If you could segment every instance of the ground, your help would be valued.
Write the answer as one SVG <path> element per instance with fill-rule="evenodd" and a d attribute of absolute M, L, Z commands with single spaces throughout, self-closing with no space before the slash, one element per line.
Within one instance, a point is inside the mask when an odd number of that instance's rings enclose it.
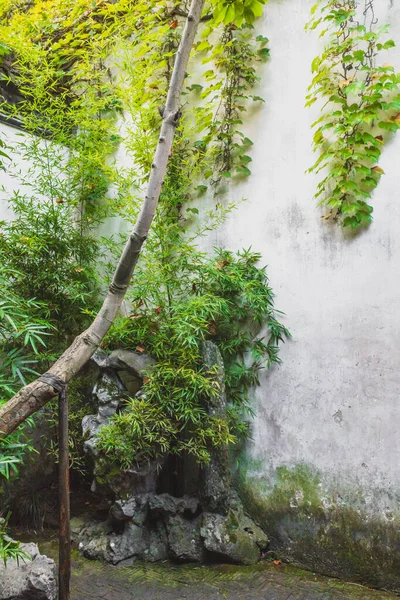
<path fill-rule="evenodd" d="M 75 550 L 73 555 L 72 600 L 247 600 L 393 600 L 397 597 L 388 593 L 371 590 L 357 585 L 344 583 L 337 580 L 317 576 L 284 564 L 263 563 L 253 567 L 239 567 L 231 565 L 210 566 L 176 565 L 165 563 L 153 565 L 146 563 L 138 563 L 129 568 L 115 567 L 82 559 Z M 43 554 L 54 555 L 55 546 L 47 542 L 38 544 Z"/>

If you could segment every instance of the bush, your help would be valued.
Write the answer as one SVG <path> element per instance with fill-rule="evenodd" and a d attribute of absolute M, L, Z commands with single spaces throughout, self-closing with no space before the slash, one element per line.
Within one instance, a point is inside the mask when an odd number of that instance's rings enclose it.
<path fill-rule="evenodd" d="M 130 316 L 116 320 L 106 340 L 108 347 L 123 346 L 152 354 L 157 360 L 156 366 L 145 380 L 143 400 L 131 399 L 121 414 L 115 416 L 109 425 L 102 428 L 99 440 L 99 448 L 103 456 L 103 472 L 108 461 L 113 472 L 118 468 L 125 470 L 135 463 L 169 453 L 178 454 L 185 452 L 193 455 L 199 463 L 208 463 L 210 456 L 210 448 L 225 444 L 232 444 L 247 434 L 248 428 L 245 415 L 251 413 L 249 389 L 259 384 L 260 369 L 279 362 L 278 345 L 290 333 L 278 320 L 265 268 L 258 267 L 259 255 L 249 250 L 233 253 L 218 249 L 212 259 L 191 247 L 190 260 L 182 253 L 171 258 L 167 267 L 152 254 L 152 262 L 145 260 L 138 272 L 131 298 L 133 308 Z M 214 397 L 220 393 L 216 372 L 206 372 L 202 360 L 202 342 L 212 340 L 220 348 L 225 364 L 225 382 L 229 406 L 227 421 L 210 417 L 207 408 Z M 265 335 L 259 335 L 262 326 L 266 326 Z"/>

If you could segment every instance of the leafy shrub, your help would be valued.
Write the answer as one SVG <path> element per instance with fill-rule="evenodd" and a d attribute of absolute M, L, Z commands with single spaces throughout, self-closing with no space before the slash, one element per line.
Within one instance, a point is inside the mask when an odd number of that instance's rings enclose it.
<path fill-rule="evenodd" d="M 0 518 L 0 560 L 6 565 L 8 560 L 16 560 L 18 563 L 20 559 L 24 560 L 30 558 L 28 554 L 20 547 L 20 542 L 12 539 L 7 535 L 7 530 L 8 520 L 10 515 L 8 514 L 6 518 Z"/>
<path fill-rule="evenodd" d="M 22 275 L 18 271 L 9 270 L 1 263 L 0 268 L 0 286 L 2 291 L 0 301 L 0 363 L 1 367 L 0 382 L 0 404 L 6 402 L 29 377 L 36 376 L 37 372 L 35 368 L 40 358 L 40 354 L 45 347 L 47 337 L 52 333 L 52 327 L 46 318 L 47 314 L 46 305 L 33 299 L 25 299 L 15 292 L 14 284 L 16 279 Z M 26 426 L 19 428 L 17 432 L 0 441 L 0 476 L 9 479 L 12 474 L 16 475 L 20 464 L 26 451 L 32 450 L 24 434 L 25 428 L 33 423 L 30 419 Z"/>
<path fill-rule="evenodd" d="M 0 259 L 5 268 L 13 271 L 13 290 L 22 298 L 29 299 L 33 298 L 42 303 L 51 321 L 56 324 L 59 336 L 78 331 L 87 318 L 84 314 L 85 307 L 93 308 L 96 303 L 96 279 L 93 262 L 98 252 L 98 246 L 90 236 L 83 237 L 75 224 L 71 207 L 52 199 L 39 199 L 15 193 L 8 203 L 16 217 L 14 220 L 0 222 Z"/>
<path fill-rule="evenodd" d="M 209 449 L 224 444 L 232 444 L 247 433 L 247 425 L 243 418 L 244 413 L 251 413 L 249 389 L 259 384 L 260 369 L 279 362 L 278 345 L 290 333 L 278 320 L 265 269 L 257 266 L 260 256 L 250 250 L 239 252 L 235 255 L 225 250 L 216 250 L 216 255 L 211 259 L 188 245 L 185 252 L 174 255 L 166 266 L 152 254 L 152 266 L 146 259 L 139 269 L 132 295 L 132 315 L 116 321 L 105 342 L 110 346 L 123 346 L 152 354 L 157 360 L 156 366 L 145 380 L 143 398 L 130 400 L 123 413 L 115 416 L 110 424 L 100 431 L 99 445 L 106 466 L 107 461 L 114 472 L 116 466 L 125 470 L 135 463 L 168 453 L 191 453 L 200 464 L 209 462 Z M 225 364 L 225 381 L 229 404 L 228 421 L 209 417 L 207 406 L 219 392 L 216 373 L 206 371 L 202 361 L 202 343 L 206 340 L 213 340 L 221 350 Z M 264 336 L 258 332 L 265 323 L 268 329 Z"/>

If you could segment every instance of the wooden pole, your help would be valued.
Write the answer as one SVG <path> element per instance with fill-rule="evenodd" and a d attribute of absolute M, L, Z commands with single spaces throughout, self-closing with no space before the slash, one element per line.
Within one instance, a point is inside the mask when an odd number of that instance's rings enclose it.
<path fill-rule="evenodd" d="M 70 496 L 69 473 L 69 457 L 68 434 L 68 401 L 66 388 L 59 395 L 59 600 L 70 600 L 71 553 L 70 524 Z"/>

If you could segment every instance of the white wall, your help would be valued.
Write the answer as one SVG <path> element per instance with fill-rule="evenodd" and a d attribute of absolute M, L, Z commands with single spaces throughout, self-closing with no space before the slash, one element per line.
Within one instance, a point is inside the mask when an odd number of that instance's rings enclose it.
<path fill-rule="evenodd" d="M 10 219 L 12 218 L 12 212 L 8 209 L 7 201 L 14 190 L 18 189 L 19 184 L 16 178 L 11 175 L 11 171 L 16 172 L 20 169 L 27 172 L 28 164 L 19 158 L 17 153 L 11 150 L 5 149 L 6 152 L 11 159 L 11 162 L 6 159 L 3 160 L 6 171 L 0 171 L 0 221 Z M 22 133 L 16 129 L 5 125 L 4 123 L 0 122 L 0 137 L 4 143 L 12 147 L 21 140 Z"/>
<path fill-rule="evenodd" d="M 254 141 L 250 179 L 231 190 L 232 200 L 249 199 L 228 220 L 212 241 L 231 249 L 251 246 L 262 253 L 276 294 L 276 306 L 287 314 L 285 321 L 294 336 L 281 351 L 282 365 L 263 375 L 261 387 L 255 393 L 256 416 L 252 426 L 253 439 L 248 445 L 249 462 L 247 476 L 251 486 L 261 482 L 259 497 L 267 494 L 277 480 L 276 469 L 283 466 L 293 469 L 304 463 L 321 478 L 321 499 L 329 505 L 335 494 L 357 511 L 372 514 L 386 521 L 399 513 L 400 479 L 400 344 L 400 285 L 398 277 L 400 259 L 399 134 L 386 146 L 380 164 L 385 172 L 373 196 L 374 220 L 369 229 L 353 237 L 334 224 L 323 221 L 313 197 L 319 178 L 304 173 L 314 162 L 311 125 L 319 116 L 317 103 L 310 109 L 303 108 L 306 89 L 311 79 L 310 63 L 322 48 L 317 33 L 303 31 L 313 0 L 270 0 L 258 29 L 270 39 L 271 59 L 264 68 L 259 93 L 267 102 L 247 125 L 247 134 Z M 391 8 L 389 0 L 374 0 L 380 24 L 392 23 L 391 36 L 399 45 L 384 58 L 400 71 L 400 3 L 396 0 Z"/>
<path fill-rule="evenodd" d="M 400 438 L 395 424 L 400 425 L 400 404 L 398 400 L 400 356 L 400 287 L 397 276 L 400 257 L 399 234 L 400 230 L 399 175 L 400 136 L 396 136 L 385 149 L 380 163 L 385 172 L 373 197 L 374 221 L 370 228 L 357 236 L 348 235 L 336 225 L 322 221 L 313 197 L 318 179 L 303 172 L 316 160 L 311 151 L 311 124 L 318 116 L 318 107 L 303 109 L 311 61 L 318 52 L 317 35 L 303 30 L 313 0 L 270 1 L 261 31 L 269 37 L 272 57 L 264 72 L 261 94 L 266 100 L 265 106 L 253 120 L 248 132 L 254 143 L 252 175 L 248 182 L 231 191 L 233 199 L 250 199 L 229 219 L 218 239 L 228 247 L 252 246 L 262 252 L 269 269 L 278 307 L 287 313 L 287 323 L 295 337 L 282 351 L 283 366 L 265 377 L 257 396 L 258 417 L 254 426 L 253 456 L 262 457 L 271 468 L 283 462 L 310 461 L 319 468 L 352 480 L 355 476 L 361 482 L 400 482 Z M 400 42 L 400 8 L 389 10 L 386 2 L 379 0 L 381 22 L 392 22 L 391 35 Z M 400 70 L 400 45 L 387 58 Z"/>

